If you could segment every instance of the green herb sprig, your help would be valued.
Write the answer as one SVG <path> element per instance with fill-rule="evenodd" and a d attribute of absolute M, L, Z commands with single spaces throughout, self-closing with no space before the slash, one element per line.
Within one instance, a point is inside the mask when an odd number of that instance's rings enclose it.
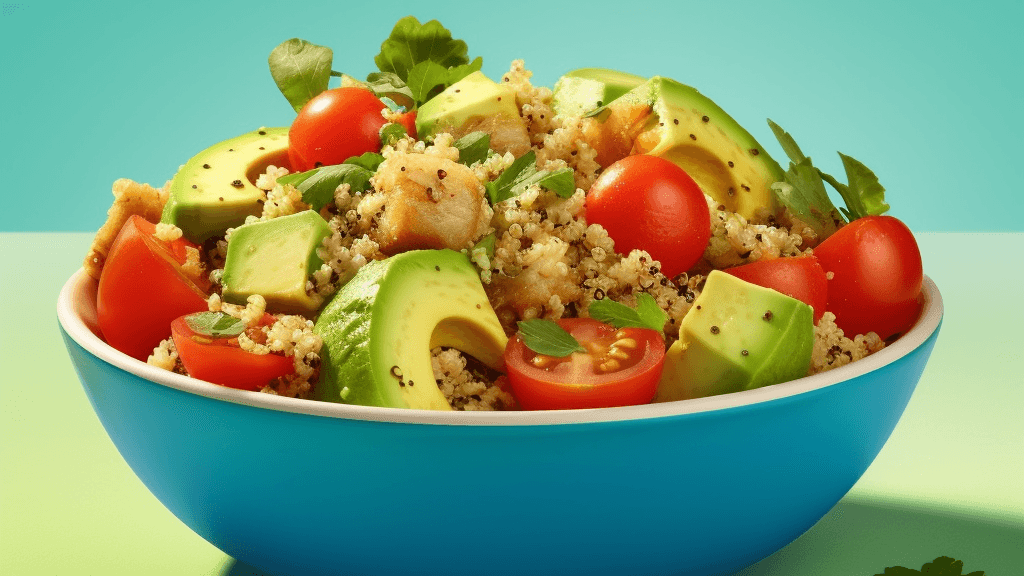
<path fill-rule="evenodd" d="M 223 312 L 200 312 L 185 316 L 185 322 L 192 331 L 198 334 L 213 338 L 229 338 L 237 336 L 246 329 L 246 323 Z"/>
<path fill-rule="evenodd" d="M 596 320 L 609 324 L 618 329 L 629 327 L 645 328 L 662 332 L 668 316 L 658 305 L 654 297 L 647 293 L 641 293 L 637 298 L 637 305 L 635 309 L 607 298 L 592 301 L 588 309 L 589 315 Z"/>
<path fill-rule="evenodd" d="M 368 152 L 360 156 L 347 159 L 341 164 L 326 166 L 288 175 L 278 178 L 277 183 L 294 185 L 301 193 L 302 201 L 318 211 L 333 200 L 335 190 L 342 184 L 348 184 L 352 192 L 361 192 L 370 188 L 370 180 L 379 165 L 385 159 L 379 154 Z"/>
<path fill-rule="evenodd" d="M 543 319 L 531 319 L 517 323 L 519 335 L 526 346 L 535 353 L 560 358 L 568 356 L 575 352 L 586 352 L 585 348 L 577 340 L 554 321 Z"/>
<path fill-rule="evenodd" d="M 493 181 L 487 183 L 486 190 L 492 205 L 499 203 L 519 195 L 535 184 L 554 192 L 560 197 L 567 198 L 573 195 L 576 191 L 574 174 L 571 168 L 563 168 L 553 171 L 536 169 L 536 153 L 532 150 L 518 158 Z"/>

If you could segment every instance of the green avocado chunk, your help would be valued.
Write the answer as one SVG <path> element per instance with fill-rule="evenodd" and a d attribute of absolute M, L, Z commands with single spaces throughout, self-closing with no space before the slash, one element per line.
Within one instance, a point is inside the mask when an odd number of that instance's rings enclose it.
<path fill-rule="evenodd" d="M 266 194 L 253 184 L 269 165 L 288 167 L 288 128 L 262 128 L 216 144 L 197 154 L 178 170 L 170 185 L 169 196 L 160 221 L 176 225 L 191 242 L 200 243 L 211 237 L 221 235 L 229 228 L 239 226 L 251 215 L 260 215 Z"/>
<path fill-rule="evenodd" d="M 614 101 L 608 106 L 624 116 L 634 116 L 634 110 L 646 108 L 651 112 L 644 116 L 645 130 L 634 140 L 632 153 L 660 156 L 671 161 L 685 170 L 705 193 L 727 209 L 753 220 L 759 208 L 766 208 L 774 213 L 777 207 L 775 194 L 770 187 L 773 183 L 783 181 L 783 170 L 750 134 L 722 109 L 696 89 L 667 78 L 655 76 Z"/>
<path fill-rule="evenodd" d="M 481 72 L 476 71 L 455 83 L 425 103 L 418 109 L 416 117 L 416 132 L 420 139 L 425 139 L 439 133 L 446 132 L 458 138 L 474 131 L 487 132 L 491 137 L 490 148 L 500 153 L 510 151 L 517 157 L 529 150 L 530 144 L 526 126 L 519 114 L 514 91 L 509 87 L 491 80 Z"/>
<path fill-rule="evenodd" d="M 316 322 L 314 332 L 323 338 L 321 379 L 314 392 L 318 400 L 371 406 L 442 410 L 452 409 L 435 381 L 431 365 L 430 350 L 439 346 L 452 347 L 473 356 L 492 368 L 503 370 L 502 356 L 507 340 L 496 314 L 490 305 L 476 270 L 464 254 L 447 249 L 411 251 L 366 264 L 329 302 Z"/>
<path fill-rule="evenodd" d="M 712 271 L 708 276 L 703 290 L 681 323 L 679 340 L 672 345 L 666 354 L 662 376 L 655 401 L 669 401 L 709 396 L 756 388 L 796 379 L 806 375 L 810 362 L 813 343 L 813 312 L 809 305 L 773 290 L 755 285 L 720 271 Z"/>
<path fill-rule="evenodd" d="M 637 86 L 645 82 L 646 78 L 623 72 L 600 68 L 582 68 L 566 73 L 556 83 L 553 90 L 553 107 L 557 114 L 564 116 L 581 116 L 615 100 Z"/>
<path fill-rule="evenodd" d="M 263 296 L 270 310 L 310 315 L 316 312 L 323 299 L 307 294 L 306 287 L 310 275 L 324 263 L 316 252 L 325 237 L 332 235 L 329 225 L 316 211 L 307 210 L 296 214 L 245 224 L 235 229 L 230 235 L 222 280 L 223 288 L 222 298 L 229 303 L 245 304 L 248 297 L 255 294 Z"/>

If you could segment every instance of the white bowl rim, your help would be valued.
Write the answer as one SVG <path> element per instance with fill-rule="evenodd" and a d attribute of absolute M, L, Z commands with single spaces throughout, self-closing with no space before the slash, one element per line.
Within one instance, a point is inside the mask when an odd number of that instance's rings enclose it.
<path fill-rule="evenodd" d="M 938 329 L 943 313 L 943 303 L 937 285 L 925 275 L 922 288 L 924 300 L 920 317 L 913 327 L 900 338 L 880 351 L 860 360 L 829 371 L 766 387 L 705 398 L 613 408 L 567 410 L 487 412 L 440 411 L 371 407 L 291 398 L 224 387 L 164 370 L 135 359 L 111 347 L 93 332 L 86 318 L 95 310 L 76 309 L 76 301 L 94 309 L 95 281 L 80 268 L 63 286 L 58 301 L 58 321 L 70 338 L 91 354 L 105 362 L 146 380 L 189 393 L 252 407 L 317 416 L 367 421 L 440 425 L 505 426 L 571 424 L 640 420 L 715 411 L 771 401 L 810 392 L 846 381 L 888 365 L 921 346 Z"/>

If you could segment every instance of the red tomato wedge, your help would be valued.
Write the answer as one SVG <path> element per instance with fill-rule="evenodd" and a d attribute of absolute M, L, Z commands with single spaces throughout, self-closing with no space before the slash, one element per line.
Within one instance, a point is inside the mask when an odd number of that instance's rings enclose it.
<path fill-rule="evenodd" d="M 293 359 L 277 353 L 261 354 L 251 353 L 240 348 L 237 336 L 215 337 L 198 333 L 191 328 L 186 315 L 174 320 L 171 324 L 171 334 L 180 359 L 186 370 L 191 377 L 229 387 L 248 390 L 259 390 L 275 379 L 289 374 L 294 371 Z M 273 318 L 265 316 L 263 324 L 273 323 Z"/>
<path fill-rule="evenodd" d="M 579 341 L 588 352 L 578 352 L 564 358 L 539 355 L 528 348 L 518 334 L 509 340 L 504 356 L 506 370 L 514 395 L 521 406 L 526 410 L 592 408 L 645 404 L 652 400 L 656 392 L 664 361 L 665 343 L 660 333 L 654 330 L 638 328 L 619 329 L 590 318 L 559 319 L 558 324 Z"/>
<path fill-rule="evenodd" d="M 601 174 L 586 195 L 586 217 L 588 221 L 602 225 L 614 241 L 617 253 L 627 254 L 634 249 L 644 250 L 661 263 L 661 271 L 670 278 L 688 270 L 701 259 L 711 235 L 710 214 L 705 196 L 699 187 L 685 171 L 671 162 L 662 158 L 648 155 L 634 155 L 615 162 Z"/>
<path fill-rule="evenodd" d="M 836 315 L 836 323 L 849 338 L 874 330 L 883 340 L 909 329 L 917 319 L 920 310 L 923 269 L 921 254 L 913 234 L 905 224 L 894 217 L 881 215 L 859 218 L 844 226 L 814 248 L 814 254 L 826 272 L 832 275 L 828 282 L 828 301 L 825 308 Z"/>
<path fill-rule="evenodd" d="M 747 282 L 775 290 L 810 305 L 813 309 L 813 321 L 816 325 L 827 308 L 828 283 L 826 273 L 813 255 L 794 257 L 786 257 L 769 260 L 763 260 L 727 269 L 724 271 Z"/>
<path fill-rule="evenodd" d="M 171 321 L 178 316 L 207 309 L 205 290 L 210 286 L 207 280 L 188 277 L 180 268 L 185 262 L 186 247 L 198 248 L 183 238 L 168 243 L 154 237 L 155 225 L 138 216 L 132 216 L 123 226 L 108 252 L 98 285 L 97 300 L 98 323 L 104 339 L 114 348 L 144 362 L 158 344 L 169 335 Z"/>
<path fill-rule="evenodd" d="M 321 92 L 303 106 L 289 129 L 289 160 L 293 169 L 298 172 L 310 170 L 318 166 L 340 164 L 349 158 L 368 152 L 377 152 L 381 149 L 380 129 L 387 122 L 381 113 L 387 106 L 369 90 L 357 87 L 342 87 Z"/>

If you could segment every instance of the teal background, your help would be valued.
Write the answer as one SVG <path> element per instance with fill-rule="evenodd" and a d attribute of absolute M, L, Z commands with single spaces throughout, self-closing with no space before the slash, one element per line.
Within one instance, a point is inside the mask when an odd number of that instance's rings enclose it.
<path fill-rule="evenodd" d="M 112 181 L 123 176 L 161 186 L 191 155 L 216 142 L 263 125 L 288 125 L 294 115 L 269 76 L 265 58 L 276 44 L 295 35 L 335 49 L 335 69 L 360 77 L 373 70 L 373 56 L 397 19 L 411 13 L 423 20 L 437 18 L 469 45 L 470 56 L 483 55 L 485 73 L 497 79 L 513 58 L 524 58 L 537 84 L 551 85 L 561 73 L 577 67 L 602 65 L 643 75 L 664 74 L 697 87 L 747 127 L 778 160 L 783 156 L 764 120 L 769 116 L 787 129 L 826 172 L 841 173 L 837 149 L 870 165 L 888 189 L 893 212 L 917 231 L 1022 231 L 1020 182 L 1016 173 L 1024 115 L 1018 100 L 1024 86 L 1022 69 L 1024 2 L 973 3 L 864 1 L 853 3 L 731 1 L 565 3 L 525 1 L 473 4 L 303 2 L 294 10 L 279 2 L 70 3 L 5 1 L 0 8 L 0 162 L 6 208 L 0 215 L 0 231 L 93 231 L 103 222 Z"/>

